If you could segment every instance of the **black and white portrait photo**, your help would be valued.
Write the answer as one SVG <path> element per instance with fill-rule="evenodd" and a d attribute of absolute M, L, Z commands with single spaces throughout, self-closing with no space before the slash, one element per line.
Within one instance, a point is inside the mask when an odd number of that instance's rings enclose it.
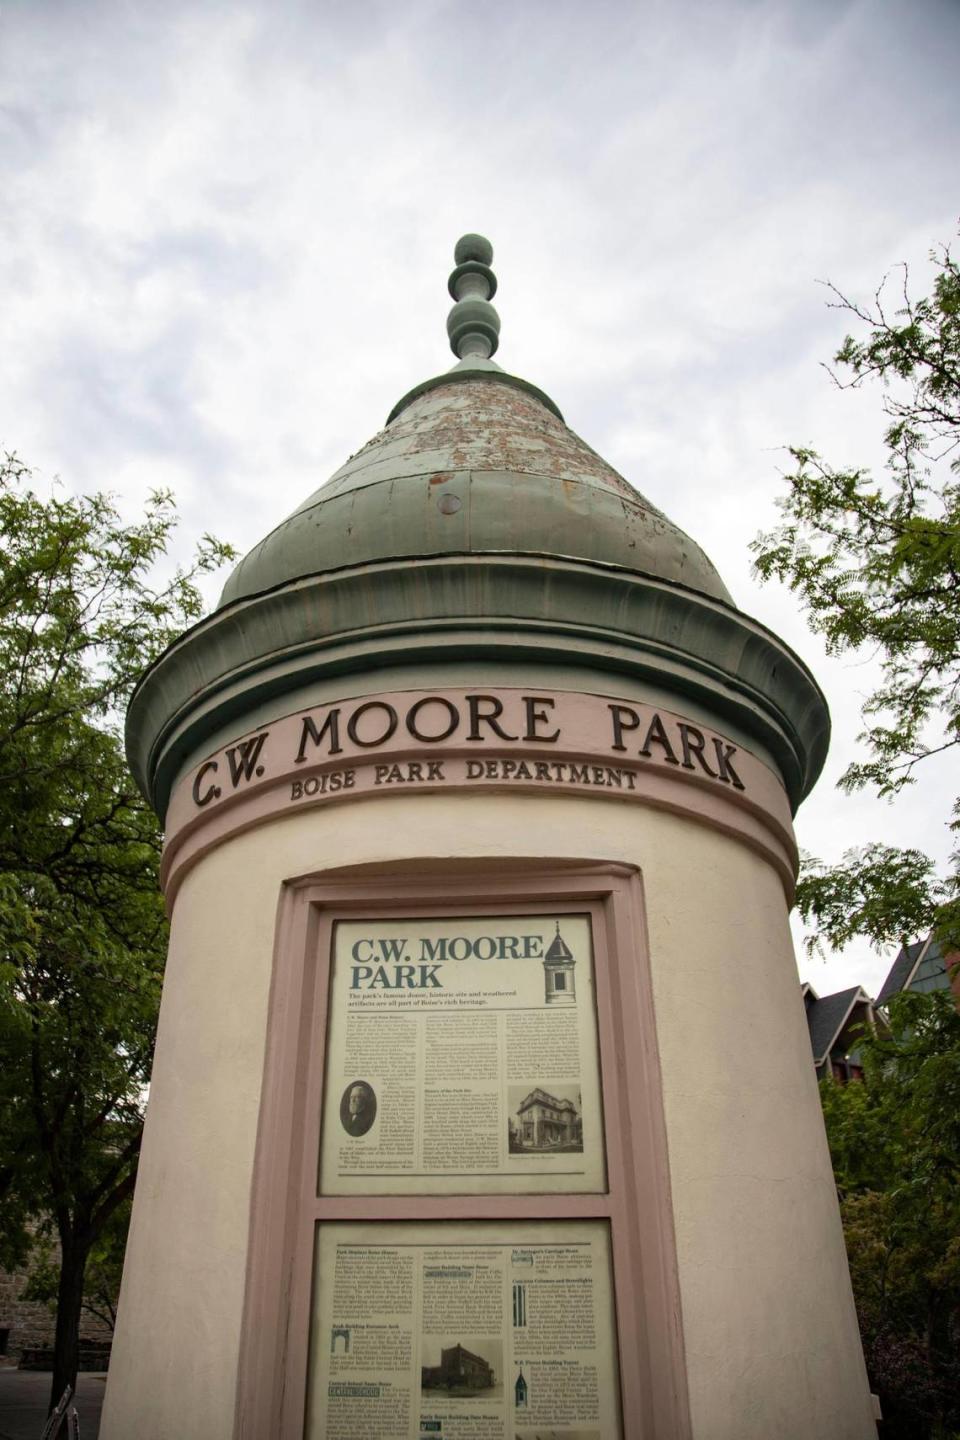
<path fill-rule="evenodd" d="M 340 1117 L 343 1128 L 351 1137 L 360 1137 L 366 1135 L 373 1125 L 376 1118 L 377 1108 L 377 1099 L 372 1087 L 367 1081 L 357 1080 L 348 1085 L 342 1095 L 340 1106 Z"/>

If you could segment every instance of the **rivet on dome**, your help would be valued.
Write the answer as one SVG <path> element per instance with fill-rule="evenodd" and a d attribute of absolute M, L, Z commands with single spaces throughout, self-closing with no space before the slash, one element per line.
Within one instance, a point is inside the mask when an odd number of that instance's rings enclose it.
<path fill-rule="evenodd" d="M 454 256 L 456 265 L 449 278 L 448 290 L 455 303 L 447 316 L 447 330 L 453 352 L 461 360 L 473 357 L 488 359 L 496 352 L 499 342 L 500 318 L 491 301 L 497 290 L 497 280 L 490 266 L 493 256 L 493 246 L 484 237 L 474 234 L 466 234 L 456 243 Z"/>

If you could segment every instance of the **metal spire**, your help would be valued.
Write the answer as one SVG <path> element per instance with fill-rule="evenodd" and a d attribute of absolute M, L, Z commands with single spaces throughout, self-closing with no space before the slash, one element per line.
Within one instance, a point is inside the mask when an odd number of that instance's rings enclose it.
<path fill-rule="evenodd" d="M 452 351 L 460 359 L 475 358 L 488 359 L 496 352 L 499 342 L 500 318 L 491 301 L 497 290 L 497 279 L 490 267 L 494 249 L 488 240 L 478 234 L 467 234 L 460 238 L 454 248 L 455 268 L 449 277 L 448 290 L 455 303 L 447 316 L 447 330 Z"/>

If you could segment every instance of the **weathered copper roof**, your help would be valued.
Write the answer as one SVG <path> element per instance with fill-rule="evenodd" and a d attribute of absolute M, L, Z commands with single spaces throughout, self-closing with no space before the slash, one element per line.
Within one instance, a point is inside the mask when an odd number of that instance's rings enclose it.
<path fill-rule="evenodd" d="M 491 367 L 465 368 L 446 377 L 447 382 L 411 399 L 391 422 L 246 556 L 228 580 L 220 603 L 227 604 L 296 580 L 339 568 L 413 557 L 518 553 L 586 560 L 642 572 L 730 603 L 729 594 L 705 552 L 576 435 L 543 401 Z"/>
<path fill-rule="evenodd" d="M 446 326 L 458 366 L 415 387 L 393 408 L 386 427 L 246 556 L 226 583 L 222 605 L 341 567 L 428 556 L 526 554 L 600 562 L 664 579 L 730 603 L 730 596 L 704 551 L 567 427 L 551 399 L 526 381 L 502 371 L 491 358 L 499 344 L 500 318 L 491 302 L 497 288 L 491 244 L 472 233 L 459 239 L 448 287 L 454 302 Z"/>

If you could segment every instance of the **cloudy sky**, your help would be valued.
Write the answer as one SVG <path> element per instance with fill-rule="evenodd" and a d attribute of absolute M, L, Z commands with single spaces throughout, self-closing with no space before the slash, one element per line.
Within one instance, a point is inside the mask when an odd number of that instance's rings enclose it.
<path fill-rule="evenodd" d="M 958 232 L 959 0 L 664 0 L 487 0 L 369 0 L 216 4 L 216 0 L 4 0 L 0 5 L 0 142 L 2 315 L 0 445 L 73 490 L 112 489 L 132 517 L 151 487 L 171 486 L 180 500 L 184 540 L 208 528 L 245 550 L 368 439 L 409 386 L 447 367 L 445 285 L 455 237 L 476 228 L 494 240 L 503 331 L 498 361 L 551 393 L 574 429 L 707 548 L 742 607 L 776 628 L 811 664 L 831 700 L 836 736 L 829 768 L 798 819 L 801 846 L 827 859 L 871 838 L 918 844 L 945 856 L 948 770 L 933 770 L 895 807 L 832 789 L 853 751 L 860 699 L 871 685 L 871 657 L 827 661 L 789 596 L 751 580 L 748 541 L 774 519 L 787 443 L 811 443 L 836 463 L 882 463 L 880 397 L 836 392 L 822 368 L 846 331 L 817 279 L 866 299 L 893 264 L 910 262 L 919 294 L 928 282 L 927 250 Z M 820 992 L 859 982 L 875 992 L 890 960 L 855 945 L 839 956 L 799 963 Z"/>

